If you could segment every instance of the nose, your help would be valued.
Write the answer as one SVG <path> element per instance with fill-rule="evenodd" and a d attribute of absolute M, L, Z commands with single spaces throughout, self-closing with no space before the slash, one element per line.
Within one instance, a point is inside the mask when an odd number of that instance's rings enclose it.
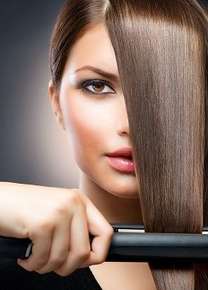
<path fill-rule="evenodd" d="M 129 124 L 127 111 L 124 97 L 120 98 L 122 99 L 120 103 L 122 104 L 119 107 L 119 115 L 118 130 L 118 134 L 121 135 L 129 135 Z"/>

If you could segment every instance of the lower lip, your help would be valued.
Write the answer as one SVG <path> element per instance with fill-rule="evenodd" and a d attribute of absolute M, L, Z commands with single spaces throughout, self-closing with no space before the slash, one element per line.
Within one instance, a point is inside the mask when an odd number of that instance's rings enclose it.
<path fill-rule="evenodd" d="M 130 160 L 125 158 L 119 157 L 113 157 L 107 156 L 108 161 L 111 166 L 115 169 L 121 172 L 128 173 L 135 173 L 135 169 L 133 161 Z"/>

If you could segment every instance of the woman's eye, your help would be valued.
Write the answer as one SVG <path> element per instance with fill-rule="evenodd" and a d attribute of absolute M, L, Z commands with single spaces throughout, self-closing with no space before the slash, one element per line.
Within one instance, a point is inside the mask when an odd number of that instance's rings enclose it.
<path fill-rule="evenodd" d="M 81 89 L 85 91 L 90 94 L 102 94 L 115 93 L 115 92 L 107 82 L 103 80 L 87 80 L 81 83 Z M 111 89 L 110 92 L 108 89 L 106 90 L 107 87 Z"/>

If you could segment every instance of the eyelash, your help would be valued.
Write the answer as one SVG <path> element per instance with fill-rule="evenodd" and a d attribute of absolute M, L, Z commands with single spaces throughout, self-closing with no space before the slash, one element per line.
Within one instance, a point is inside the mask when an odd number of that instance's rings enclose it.
<path fill-rule="evenodd" d="M 91 85 L 102 84 L 109 87 L 113 90 L 111 86 L 107 81 L 99 79 L 88 79 L 86 80 L 85 80 L 79 83 L 79 85 L 78 85 L 80 89 L 88 94 L 99 95 L 105 95 L 111 93 L 113 92 L 101 93 L 95 93 L 86 88 L 86 87 Z"/>

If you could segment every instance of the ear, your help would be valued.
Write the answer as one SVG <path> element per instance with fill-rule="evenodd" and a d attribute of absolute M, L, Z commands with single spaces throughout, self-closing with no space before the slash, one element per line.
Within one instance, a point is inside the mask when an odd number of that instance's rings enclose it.
<path fill-rule="evenodd" d="M 63 129 L 64 131 L 65 129 L 64 120 L 62 111 L 60 105 L 59 99 L 59 95 L 58 91 L 56 87 L 53 83 L 52 80 L 50 80 L 48 86 L 48 93 L 49 99 L 51 103 L 52 109 L 56 117 L 58 124 L 60 124 Z"/>

